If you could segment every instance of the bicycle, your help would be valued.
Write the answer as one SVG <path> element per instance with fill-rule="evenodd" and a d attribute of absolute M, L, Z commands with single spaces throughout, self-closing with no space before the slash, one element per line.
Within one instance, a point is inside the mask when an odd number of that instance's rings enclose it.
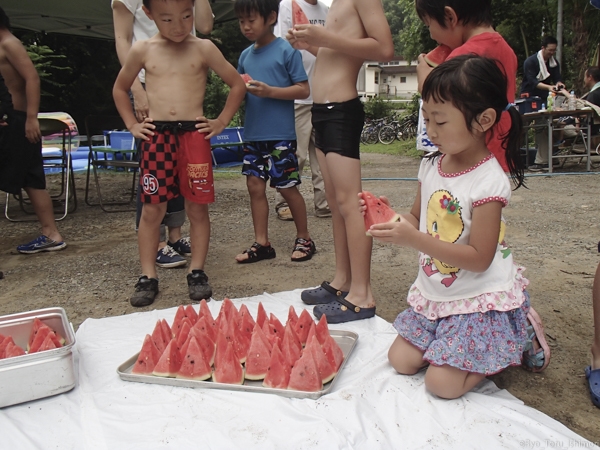
<path fill-rule="evenodd" d="M 363 127 L 361 134 L 361 143 L 366 144 L 375 144 L 378 140 L 379 132 L 380 128 L 386 124 L 386 119 L 373 119 L 375 120 L 366 121 Z"/>

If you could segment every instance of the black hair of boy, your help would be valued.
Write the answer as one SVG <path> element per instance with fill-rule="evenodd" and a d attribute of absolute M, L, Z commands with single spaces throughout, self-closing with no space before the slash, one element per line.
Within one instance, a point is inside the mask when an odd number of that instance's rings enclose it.
<path fill-rule="evenodd" d="M 153 0 L 143 0 L 142 2 L 143 6 L 145 6 L 150 12 L 151 8 L 150 5 L 152 1 Z M 195 2 L 195 0 L 192 0 L 192 4 L 196 3 Z M 163 1 L 165 0 L 161 0 Z"/>
<path fill-rule="evenodd" d="M 486 25 L 492 25 L 491 0 L 415 0 L 415 5 L 417 13 L 420 19 L 425 22 L 426 19 L 431 20 L 435 20 L 442 28 L 446 28 L 446 14 L 445 7 L 450 7 L 456 12 L 458 19 L 464 25 L 469 24 L 473 26 Z"/>
<path fill-rule="evenodd" d="M 591 66 L 586 69 L 586 70 L 585 74 L 592 77 L 591 78 L 596 82 L 600 82 L 600 68 L 596 66 Z"/>
<path fill-rule="evenodd" d="M 280 0 L 236 0 L 234 4 L 234 12 L 237 18 L 250 15 L 252 13 L 258 13 L 266 22 L 273 11 L 276 17 L 278 16 Z M 277 24 L 275 21 L 273 25 Z"/>
<path fill-rule="evenodd" d="M 6 29 L 6 30 L 10 29 L 10 23 L 9 19 L 4 10 L 0 7 L 0 29 Z"/>
<path fill-rule="evenodd" d="M 432 100 L 437 103 L 448 102 L 461 111 L 465 119 L 467 129 L 471 132 L 478 116 L 488 108 L 493 108 L 496 113 L 495 125 L 500 121 L 501 115 L 510 103 L 507 97 L 507 80 L 496 60 L 471 54 L 457 56 L 448 60 L 436 67 L 425 80 L 422 92 L 422 97 L 424 101 Z M 524 163 L 521 157 L 520 147 L 522 126 L 522 119 L 517 109 L 512 106 L 508 106 L 508 111 L 511 117 L 512 124 L 510 129 L 505 135 L 501 136 L 506 153 L 506 161 L 511 176 L 517 188 L 524 185 Z M 432 157 L 441 154 L 437 151 Z"/>
<path fill-rule="evenodd" d="M 546 47 L 553 44 L 558 46 L 558 42 L 556 38 L 548 35 L 549 36 L 545 36 L 542 38 L 541 45 L 542 47 Z"/>

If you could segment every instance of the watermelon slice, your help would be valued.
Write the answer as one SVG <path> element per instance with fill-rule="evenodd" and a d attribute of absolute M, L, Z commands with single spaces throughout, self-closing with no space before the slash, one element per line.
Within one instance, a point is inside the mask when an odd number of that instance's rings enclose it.
<path fill-rule="evenodd" d="M 165 336 L 164 329 L 162 324 L 162 320 L 158 319 L 156 324 L 151 336 L 154 343 L 158 350 L 162 353 L 166 347 L 171 337 L 170 332 L 169 328 L 169 334 Z"/>
<path fill-rule="evenodd" d="M 316 334 L 316 326 L 314 322 L 315 321 L 313 321 L 310 326 L 308 334 L 306 340 L 306 345 L 310 342 L 313 337 L 317 337 Z"/>
<path fill-rule="evenodd" d="M 200 332 L 204 334 L 214 342 L 216 341 L 216 330 L 210 325 L 208 323 L 206 316 L 201 316 L 198 320 L 192 329 L 196 329 Z"/>
<path fill-rule="evenodd" d="M 161 319 L 161 325 L 163 329 L 163 333 L 165 340 L 165 349 L 168 344 L 173 336 L 172 330 L 166 320 L 167 319 Z"/>
<path fill-rule="evenodd" d="M 185 308 L 182 304 L 177 309 L 171 327 L 172 336 L 175 337 L 178 333 L 179 328 L 180 330 L 182 320 L 186 317 Z"/>
<path fill-rule="evenodd" d="M 55 342 L 53 338 L 54 333 L 52 332 L 45 336 L 46 337 L 41 345 L 38 349 L 37 351 L 40 352 L 55 349 L 60 347 L 55 346 Z"/>
<path fill-rule="evenodd" d="M 190 320 L 190 324 L 193 326 L 196 322 L 197 321 L 199 316 L 198 315 L 193 307 L 194 306 L 190 304 L 185 307 L 185 311 L 186 317 Z"/>
<path fill-rule="evenodd" d="M 228 342 L 223 358 L 220 359 L 220 363 L 215 366 L 215 370 L 213 374 L 213 381 L 220 383 L 235 384 L 239 385 L 243 384 L 245 375 L 244 374 L 244 369 L 235 354 L 233 342 Z"/>
<path fill-rule="evenodd" d="M 306 341 L 311 325 L 315 323 L 307 309 L 304 309 L 301 313 L 295 326 L 295 330 L 298 337 L 303 347 L 306 343 Z"/>
<path fill-rule="evenodd" d="M 132 373 L 139 374 L 152 374 L 156 365 L 160 359 L 161 353 L 155 344 L 155 343 L 151 335 L 146 335 L 142 347 L 135 364 L 132 369 Z"/>
<path fill-rule="evenodd" d="M 182 346 L 186 341 L 190 332 L 191 328 L 189 320 L 186 317 L 181 323 L 181 327 L 177 336 L 176 337 L 177 343 L 179 348 L 183 347 Z"/>
<path fill-rule="evenodd" d="M 327 340 L 330 335 L 326 318 L 326 314 L 323 314 L 315 327 L 315 332 L 319 342 L 322 345 Z"/>
<path fill-rule="evenodd" d="M 287 388 L 307 392 L 317 392 L 323 388 L 322 379 L 319 373 L 318 368 L 311 351 L 303 350 L 301 358 L 296 363 L 292 369 L 290 376 L 290 380 Z"/>
<path fill-rule="evenodd" d="M 291 324 L 288 322 L 286 325 L 283 340 L 281 344 L 281 350 L 290 368 L 294 366 L 295 362 L 301 357 L 302 347 L 299 341 Z"/>
<path fill-rule="evenodd" d="M 216 350 L 216 346 L 215 341 L 211 340 L 211 339 L 207 334 L 200 331 L 195 327 L 190 331 L 190 336 L 188 339 L 192 336 L 195 337 L 205 356 L 209 365 L 213 365 L 215 357 Z"/>
<path fill-rule="evenodd" d="M 267 321 L 267 315 L 265 310 L 264 307 L 261 302 L 259 302 L 258 307 L 257 315 L 256 319 L 256 323 L 262 328 L 265 321 Z"/>
<path fill-rule="evenodd" d="M 262 330 L 257 324 L 254 329 L 249 348 L 246 360 L 246 371 L 245 378 L 252 380 L 262 380 L 266 376 L 271 358 L 270 350 L 265 342 L 266 338 Z"/>
<path fill-rule="evenodd" d="M 253 79 L 252 78 L 249 74 L 245 73 L 243 74 L 241 74 L 240 73 L 241 77 L 246 85 L 246 86 L 250 86 Z"/>
<path fill-rule="evenodd" d="M 292 25 L 306 24 L 310 24 L 309 20 L 304 12 L 298 4 L 296 0 L 292 0 Z"/>
<path fill-rule="evenodd" d="M 344 355 L 343 352 L 335 340 L 330 336 L 327 340 L 322 346 L 323 349 L 329 362 L 335 371 L 338 372 L 344 359 Z"/>
<path fill-rule="evenodd" d="M 269 322 L 272 327 L 272 330 L 276 336 L 277 335 L 282 341 L 284 333 L 284 328 L 283 326 L 277 317 L 272 313 L 271 313 L 269 318 Z"/>
<path fill-rule="evenodd" d="M 214 358 L 214 362 L 215 368 L 218 366 L 223 364 L 228 344 L 229 340 L 227 338 L 226 333 L 220 329 L 217 334 L 215 354 Z"/>
<path fill-rule="evenodd" d="M 203 352 L 201 347 L 196 338 L 192 335 L 189 340 L 187 347 L 186 353 L 183 357 L 182 363 L 176 375 L 176 378 L 187 379 L 202 381 L 209 379 L 212 375 L 212 371 L 206 357 Z"/>
<path fill-rule="evenodd" d="M 33 324 L 32 329 L 27 346 L 27 350 L 29 351 L 36 336 L 38 332 L 41 328 L 46 327 L 53 331 L 57 339 L 53 339 L 57 347 L 63 346 L 66 342 L 64 338 L 57 333 L 51 328 L 39 319 L 36 316 L 33 320 Z M 43 342 L 43 338 L 42 338 L 36 348 Z"/>
<path fill-rule="evenodd" d="M 175 339 L 172 339 L 167 346 L 160 358 L 153 371 L 153 375 L 164 377 L 175 377 L 180 368 L 182 361 L 180 350 Z"/>
<path fill-rule="evenodd" d="M 337 372 L 331 365 L 325 355 L 322 349 L 321 345 L 318 341 L 316 335 L 313 335 L 311 339 L 307 342 L 306 350 L 310 351 L 316 363 L 323 384 L 325 384 L 333 379 Z"/>
<path fill-rule="evenodd" d="M 291 304 L 290 306 L 287 319 L 286 326 L 289 322 L 294 328 L 298 320 L 298 316 L 293 306 Z"/>
<path fill-rule="evenodd" d="M 252 317 L 248 314 L 242 314 L 239 327 L 239 332 L 245 335 L 250 340 L 252 333 L 253 330 L 256 323 Z"/>
<path fill-rule="evenodd" d="M 395 211 L 377 197 L 367 191 L 362 191 L 362 197 L 366 205 L 366 209 L 364 219 L 366 234 L 370 236 L 369 230 L 372 225 L 383 223 L 394 222 L 398 221 L 400 217 Z"/>
<path fill-rule="evenodd" d="M 434 49 L 426 54 L 424 58 L 428 65 L 435 68 L 440 64 L 444 62 L 452 51 L 449 46 L 443 45 L 439 45 Z"/>
<path fill-rule="evenodd" d="M 13 342 L 11 337 L 11 339 L 6 347 L 5 352 L 5 358 L 9 358 L 19 356 L 25 355 L 26 354 L 24 350 L 18 345 L 17 345 Z"/>
<path fill-rule="evenodd" d="M 14 341 L 12 337 L 8 336 L 4 338 L 4 339 L 0 344 L 0 359 L 5 358 L 6 349 L 9 343 L 12 343 L 14 346 Z"/>
<path fill-rule="evenodd" d="M 268 370 L 263 382 L 263 386 L 272 388 L 287 389 L 291 372 L 291 369 L 277 345 L 275 346 L 271 354 L 271 359 L 269 365 Z"/>

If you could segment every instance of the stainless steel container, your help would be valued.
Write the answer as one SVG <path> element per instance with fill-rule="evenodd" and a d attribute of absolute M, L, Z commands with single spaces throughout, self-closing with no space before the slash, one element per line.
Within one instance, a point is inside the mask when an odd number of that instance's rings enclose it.
<path fill-rule="evenodd" d="M 71 390 L 76 384 L 73 362 L 72 348 L 75 343 L 75 334 L 63 308 L 55 307 L 14 314 L 0 317 L 0 334 L 12 337 L 16 344 L 20 346 L 25 350 L 33 327 L 33 321 L 36 317 L 65 338 L 65 344 L 61 348 L 30 354 L 0 360 L 0 407 L 4 407 L 62 393 Z"/>

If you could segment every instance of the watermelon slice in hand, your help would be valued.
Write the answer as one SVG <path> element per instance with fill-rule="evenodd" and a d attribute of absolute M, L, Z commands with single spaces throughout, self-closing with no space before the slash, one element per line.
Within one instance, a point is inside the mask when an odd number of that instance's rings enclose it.
<path fill-rule="evenodd" d="M 247 86 L 251 86 L 252 77 L 248 74 L 245 73 L 240 75 L 246 85 Z"/>
<path fill-rule="evenodd" d="M 304 12 L 295 0 L 292 0 L 292 24 L 294 25 L 305 24 L 310 24 L 309 20 Z"/>
<path fill-rule="evenodd" d="M 445 61 L 451 52 L 452 50 L 447 46 L 442 44 L 437 46 L 436 48 L 425 55 L 425 60 L 429 66 L 434 67 L 434 68 Z"/>
<path fill-rule="evenodd" d="M 362 191 L 362 197 L 366 205 L 366 209 L 364 217 L 365 227 L 367 236 L 371 236 L 369 230 L 372 225 L 383 223 L 395 222 L 400 219 L 400 215 L 397 213 L 380 199 L 367 191 Z"/>

